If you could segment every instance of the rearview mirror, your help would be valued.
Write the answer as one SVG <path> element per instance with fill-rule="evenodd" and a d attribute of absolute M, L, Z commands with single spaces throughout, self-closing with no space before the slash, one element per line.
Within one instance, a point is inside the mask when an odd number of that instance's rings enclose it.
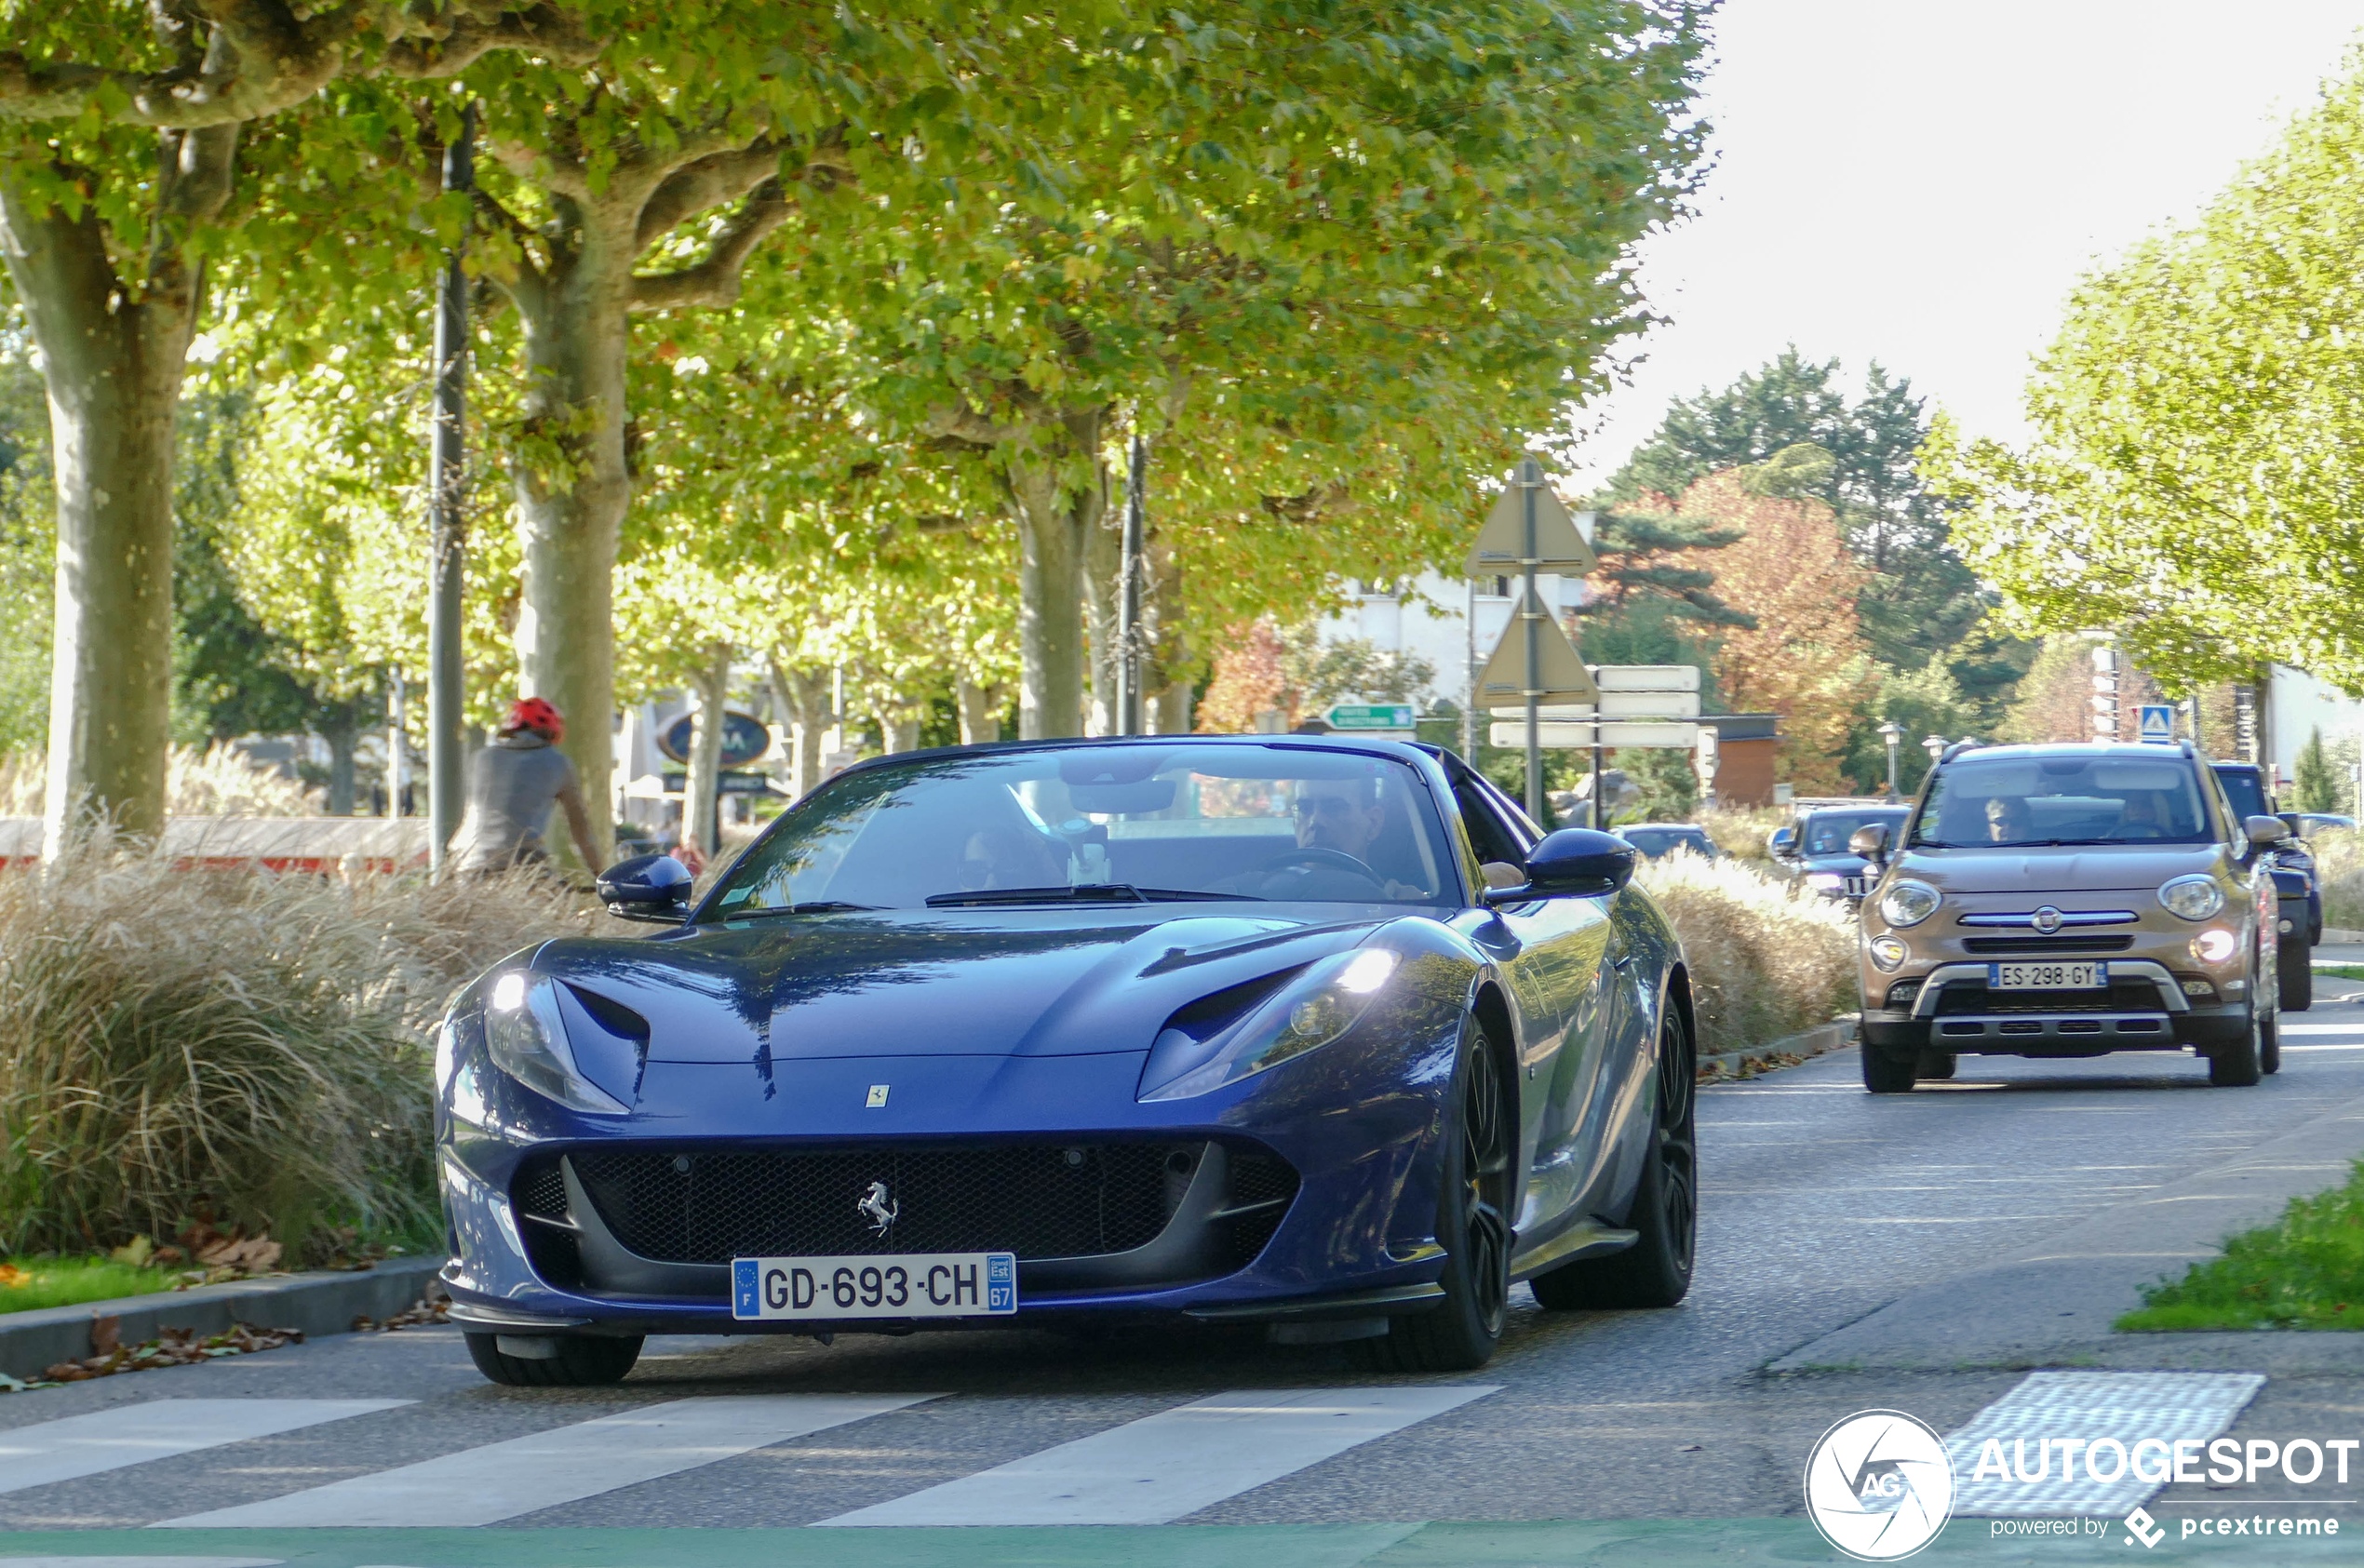
<path fill-rule="evenodd" d="M 1775 858 L 1788 858 L 1793 851 L 1796 843 L 1796 830 L 1791 826 L 1783 826 L 1774 830 L 1768 840 L 1768 851 Z"/>
<path fill-rule="evenodd" d="M 1889 829 L 1887 824 L 1874 823 L 1857 827 L 1849 838 L 1849 851 L 1875 864 L 1885 863 L 1889 846 Z"/>
<path fill-rule="evenodd" d="M 1566 828 L 1551 834 L 1538 845 L 1525 862 L 1525 883 L 1520 887 L 1486 890 L 1483 896 L 1489 905 L 1519 903 L 1542 898 L 1596 896 L 1613 893 L 1630 882 L 1638 852 L 1632 844 L 1608 833 L 1582 828 Z"/>
<path fill-rule="evenodd" d="M 694 878 L 686 866 L 669 854 L 649 854 L 625 859 L 602 873 L 597 879 L 597 893 L 610 914 L 622 918 L 672 924 L 685 920 L 690 911 L 690 897 Z"/>
<path fill-rule="evenodd" d="M 2303 838 L 2306 836 L 2304 831 L 2301 814 L 2295 811 L 2277 812 L 2277 817 L 2288 828 L 2290 837 L 2293 838 Z"/>
<path fill-rule="evenodd" d="M 2285 842 L 2290 836 L 2289 827 L 2277 817 L 2262 815 L 2250 815 L 2244 820 L 2249 843 L 2255 848 L 2269 848 Z"/>

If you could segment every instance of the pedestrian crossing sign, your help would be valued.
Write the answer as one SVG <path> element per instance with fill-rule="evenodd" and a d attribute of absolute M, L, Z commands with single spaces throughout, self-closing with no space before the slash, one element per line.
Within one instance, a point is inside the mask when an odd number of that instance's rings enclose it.
<path fill-rule="evenodd" d="M 2169 744 L 2172 740 L 2172 707 L 2167 704 L 2142 704 L 2140 709 L 2139 738 L 2144 744 Z"/>

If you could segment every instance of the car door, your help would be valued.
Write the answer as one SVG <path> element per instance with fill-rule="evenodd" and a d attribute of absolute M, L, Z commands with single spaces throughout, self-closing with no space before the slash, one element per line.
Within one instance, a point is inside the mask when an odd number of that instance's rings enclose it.
<path fill-rule="evenodd" d="M 1471 911 L 1465 927 L 1471 939 L 1491 953 L 1507 982 L 1517 1024 L 1523 1142 L 1530 1152 L 1528 1181 L 1516 1223 L 1522 1240 L 1549 1232 L 1575 1198 L 1591 1162 L 1579 1144 L 1584 1113 L 1601 1067 L 1603 984 L 1611 928 L 1601 900 L 1554 897 Z M 1471 846 L 1480 860 L 1521 864 L 1538 838 L 1531 824 L 1479 776 L 1462 771 L 1454 776 L 1454 797 Z"/>

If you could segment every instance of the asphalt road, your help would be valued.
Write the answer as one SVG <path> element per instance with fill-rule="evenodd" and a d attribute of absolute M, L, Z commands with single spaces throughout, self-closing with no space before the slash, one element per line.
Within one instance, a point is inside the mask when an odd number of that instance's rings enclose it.
<path fill-rule="evenodd" d="M 1898 1099 L 1865 1095 L 1851 1051 L 1701 1094 L 1702 1251 L 1690 1301 L 1664 1313 L 1546 1314 L 1521 1290 L 1503 1351 L 1483 1374 L 1419 1381 L 1371 1378 L 1335 1349 L 1274 1348 L 1242 1332 L 1086 1342 L 1019 1332 L 886 1339 L 658 1341 L 622 1387 L 584 1391 L 501 1389 L 481 1383 L 450 1329 L 339 1337 L 288 1350 L 0 1398 L 0 1532 L 122 1529 L 290 1498 L 334 1482 L 396 1523 L 472 1522 L 437 1509 L 486 1506 L 507 1527 L 804 1526 L 866 1509 L 879 1521 L 1031 1522 L 1078 1492 L 1059 1454 L 1122 1465 L 1127 1443 L 1153 1457 L 1130 1519 L 1204 1524 L 1325 1524 L 1400 1521 L 1732 1520 L 1797 1514 L 1801 1466 L 1814 1439 L 1836 1419 L 1872 1405 L 1904 1410 L 1948 1432 L 2019 1385 L 2034 1363 L 2242 1366 L 2246 1347 L 2196 1361 L 2150 1341 L 2093 1354 L 2090 1311 L 2062 1328 L 2060 1347 L 1981 1353 L 1979 1293 L 1965 1285 L 2000 1259 L 2093 1227 L 2134 1239 L 2174 1203 L 2142 1204 L 2364 1099 L 2364 1005 L 2326 1001 L 2292 1024 L 2283 1073 L 2252 1090 L 2212 1090 L 2192 1058 L 2127 1055 L 2069 1065 L 1966 1057 L 1958 1079 Z M 45 1483 L 10 1485 L 9 1434 L 23 1429 L 20 1454 L 56 1447 L 48 1423 L 170 1400 L 409 1400 Z M 774 1441 L 698 1435 L 710 1406 L 687 1407 L 686 1456 L 671 1475 L 633 1480 L 642 1440 L 576 1433 L 514 1480 L 521 1451 L 490 1446 L 680 1400 L 753 1396 L 934 1396 Z M 1958 1332 L 1961 1356 L 1814 1360 L 1811 1350 L 1901 1301 Z M 2284 1409 L 2356 1415 L 2357 1378 L 2310 1362 L 2286 1376 L 2259 1353 L 2270 1381 L 2236 1432 Z M 318 1500 L 222 1516 L 221 1523 L 329 1523 Z M 412 1491 L 364 1479 L 463 1453 Z M 2364 1527 L 2364 1466 L 2351 1485 L 2320 1493 Z M 1004 1466 L 1012 1467 L 913 1504 L 916 1494 Z M 2271 1214 L 2279 1198 L 2263 1191 L 2242 1200 Z M 2291 1189 L 2328 1184 L 2302 1171 Z"/>

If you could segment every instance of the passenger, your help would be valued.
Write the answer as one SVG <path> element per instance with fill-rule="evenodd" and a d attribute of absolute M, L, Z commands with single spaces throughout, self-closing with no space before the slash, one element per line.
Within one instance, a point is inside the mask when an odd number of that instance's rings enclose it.
<path fill-rule="evenodd" d="M 465 814 L 452 844 L 453 866 L 461 876 L 491 876 L 521 864 L 546 865 L 550 858 L 544 838 L 554 803 L 564 811 L 571 838 L 585 868 L 598 869 L 599 861 L 575 766 L 557 746 L 564 732 L 564 718 L 553 704 L 537 697 L 513 703 L 493 741 L 472 758 Z"/>

